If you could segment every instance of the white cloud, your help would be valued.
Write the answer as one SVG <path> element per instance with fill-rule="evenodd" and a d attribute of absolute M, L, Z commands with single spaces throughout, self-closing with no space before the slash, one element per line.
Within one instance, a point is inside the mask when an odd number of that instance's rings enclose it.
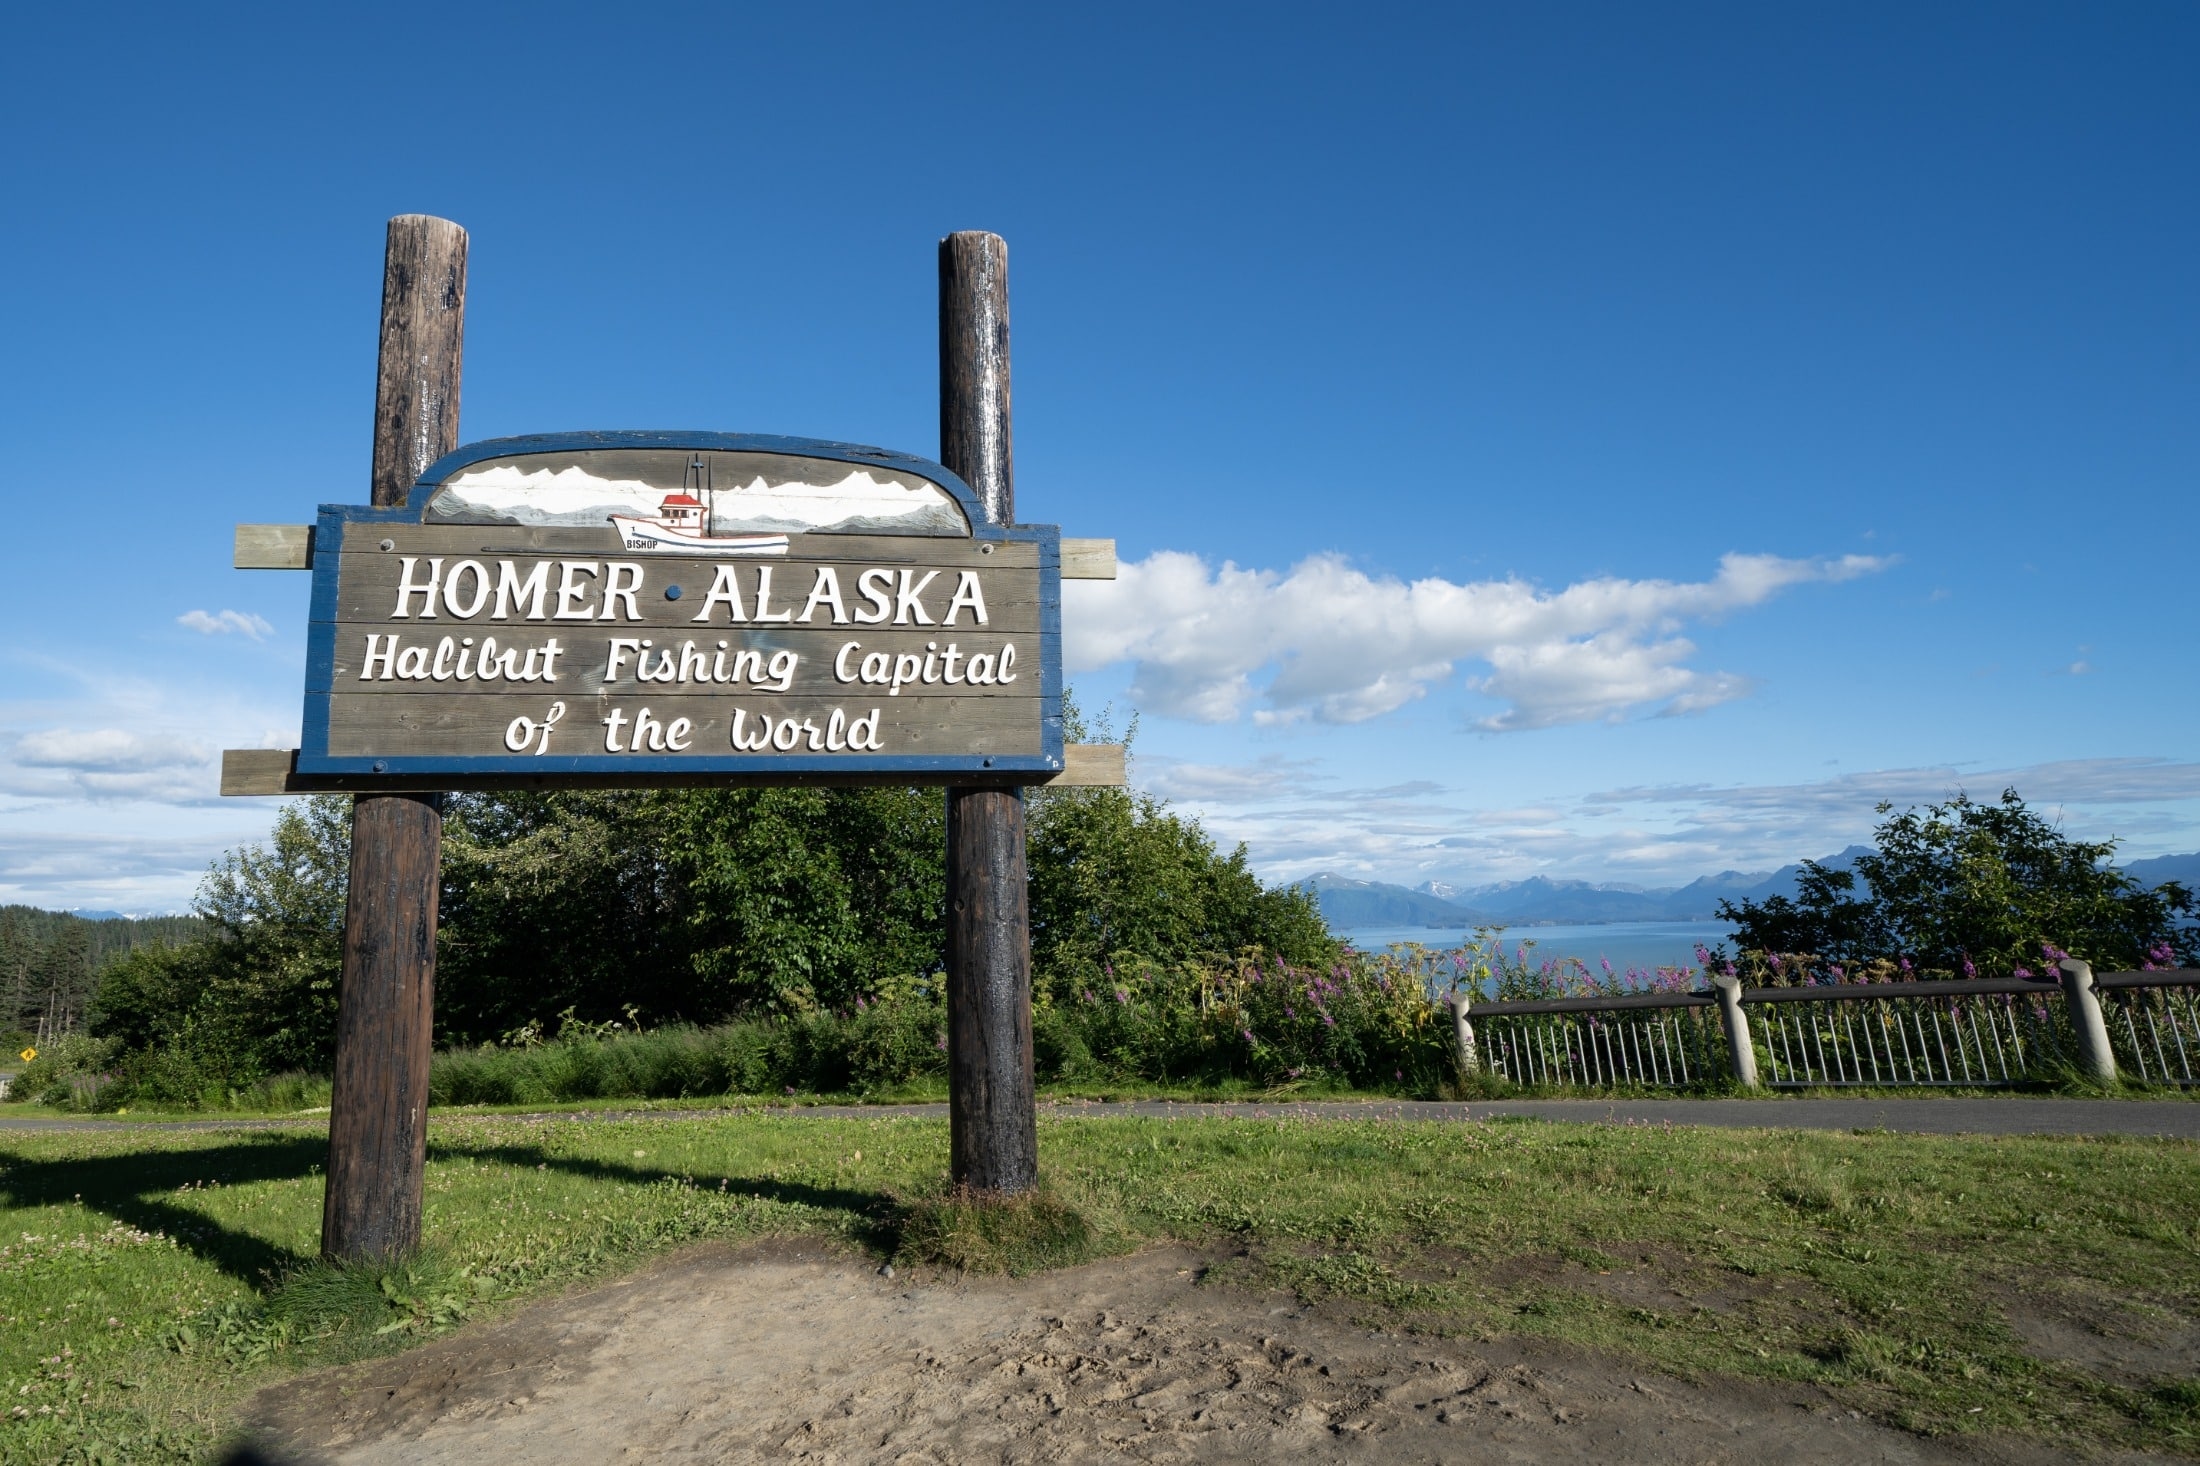
<path fill-rule="evenodd" d="M 110 727 L 85 730 L 53 727 L 17 735 L 9 758 L 0 763 L 0 789 L 13 794 L 52 798 L 82 797 L 97 800 L 148 800 L 167 803 L 196 802 L 215 793 L 214 752 L 208 745 L 188 737 L 148 735 Z"/>
<path fill-rule="evenodd" d="M 240 634 L 254 640 L 262 640 L 274 633 L 273 625 L 258 614 L 227 609 L 214 613 L 193 609 L 177 617 L 178 624 L 206 635 Z"/>
<path fill-rule="evenodd" d="M 1250 710 L 1256 723 L 1362 722 L 1398 709 L 1451 678 L 1460 662 L 1482 661 L 1491 671 L 1467 684 L 1507 705 L 1480 725 L 1498 731 L 1618 718 L 1647 709 L 1672 715 L 1698 711 L 1746 693 L 1747 678 L 1684 666 L 1695 647 L 1677 634 L 1682 624 L 1757 605 L 1792 585 L 1846 581 L 1887 567 L 1887 558 L 1853 555 L 1824 561 L 1729 553 L 1714 578 L 1697 582 L 1597 578 L 1552 593 L 1517 579 L 1465 583 L 1369 576 L 1335 555 L 1314 555 L 1285 573 L 1209 565 L 1187 553 L 1163 551 L 1121 567 L 1118 581 L 1066 584 L 1065 653 L 1071 671 L 1135 662 L 1131 694 L 1144 710 L 1211 723 L 1230 722 Z"/>
<path fill-rule="evenodd" d="M 2200 761 L 2136 758 L 2079 759 L 1971 772 L 1947 766 L 1884 770 L 1778 785 L 1672 784 L 1590 792 L 1577 799 L 1484 805 L 1460 791 L 1420 781 L 1367 787 L 1324 775 L 1319 764 L 1271 757 L 1238 767 L 1196 764 L 1148 754 L 1140 760 L 1138 783 L 1199 815 L 1218 840 L 1248 842 L 1257 866 L 1267 878 L 1296 878 L 1319 870 L 1409 885 L 1434 876 L 1465 886 L 1538 875 L 1672 887 L 1723 869 L 1763 872 L 1805 857 L 1822 857 L 1869 838 L 1881 799 L 1900 809 L 1962 792 L 1990 800 L 2008 786 L 2078 839 L 2120 838 L 2125 859 L 2200 848 Z"/>

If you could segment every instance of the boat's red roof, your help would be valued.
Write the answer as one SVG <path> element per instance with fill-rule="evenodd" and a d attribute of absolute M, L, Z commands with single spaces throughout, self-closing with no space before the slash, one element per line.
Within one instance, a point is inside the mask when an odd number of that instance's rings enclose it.
<path fill-rule="evenodd" d="M 665 496 L 661 505 L 700 505 L 701 501 L 684 493 L 677 493 Z"/>

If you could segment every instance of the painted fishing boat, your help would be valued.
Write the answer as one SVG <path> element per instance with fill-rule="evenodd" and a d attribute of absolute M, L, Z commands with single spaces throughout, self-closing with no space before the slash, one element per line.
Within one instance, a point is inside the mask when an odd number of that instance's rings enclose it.
<path fill-rule="evenodd" d="M 709 531 L 716 507 L 710 464 L 698 453 L 688 464 L 682 491 L 664 497 L 654 518 L 612 513 L 608 518 L 620 533 L 623 547 L 629 551 L 707 555 L 785 555 L 790 539 L 785 533 L 757 533 L 716 536 Z"/>

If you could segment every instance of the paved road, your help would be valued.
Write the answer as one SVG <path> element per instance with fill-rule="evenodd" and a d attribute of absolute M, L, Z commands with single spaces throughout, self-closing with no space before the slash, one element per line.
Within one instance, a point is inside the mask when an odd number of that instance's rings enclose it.
<path fill-rule="evenodd" d="M 1875 1128 L 1914 1133 L 2018 1135 L 2124 1134 L 2200 1141 L 2200 1103 L 2172 1100 L 2103 1100 L 2043 1098 L 1859 1098 L 1534 1100 L 1483 1102 L 1305 1102 L 1299 1103 L 1067 1102 L 1042 1105 L 1041 1113 L 1052 1117 L 1127 1115 L 1169 1118 L 1382 1119 L 1423 1122 L 1485 1121 L 1510 1117 L 1600 1123 L 1849 1130 Z M 945 1104 L 750 1108 L 742 1112 L 802 1117 L 876 1118 L 886 1116 L 945 1118 Z M 303 1116 L 293 1119 L 150 1122 L 144 1128 L 191 1131 L 319 1126 L 323 1119 Z M 126 1121 L 0 1117 L 0 1130 L 102 1131 L 141 1128 Z M 712 1110 L 547 1112 L 507 1118 L 580 1122 L 709 1115 Z"/>

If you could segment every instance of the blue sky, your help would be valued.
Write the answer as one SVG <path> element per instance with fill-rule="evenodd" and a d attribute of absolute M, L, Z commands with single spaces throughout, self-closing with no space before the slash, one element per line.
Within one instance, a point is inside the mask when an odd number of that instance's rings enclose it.
<path fill-rule="evenodd" d="M 383 222 L 399 211 L 445 214 L 473 235 L 462 436 L 589 428 L 688 427 L 830 437 L 937 452 L 934 241 L 952 228 L 992 228 L 1010 240 L 1019 514 L 1120 541 L 1124 580 L 1073 589 L 1069 645 L 1083 702 L 1138 713 L 1137 777 L 1251 849 L 1263 872 L 1481 881 L 1543 874 L 1658 884 L 1833 851 L 1869 830 L 1873 805 L 2004 785 L 2136 856 L 2200 848 L 2200 752 L 2188 593 L 2200 448 L 2199 10 L 2127 6 L 940 7 L 54 8 L 14 19 L 0 61 L 7 352 L 0 356 L 1 488 L 17 529 L 0 541 L 16 630 L 0 648 L 0 899 L 145 911 L 183 904 L 209 858 L 266 830 L 272 806 L 213 795 L 219 748 L 296 742 L 306 578 L 228 570 L 230 526 L 364 499 Z"/>

